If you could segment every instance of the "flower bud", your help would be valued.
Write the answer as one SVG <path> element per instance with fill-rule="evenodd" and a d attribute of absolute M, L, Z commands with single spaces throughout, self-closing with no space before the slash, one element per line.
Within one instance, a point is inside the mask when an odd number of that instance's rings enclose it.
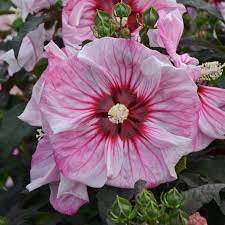
<path fill-rule="evenodd" d="M 111 36 L 111 31 L 110 27 L 102 25 L 98 25 L 95 29 L 95 33 L 98 38 L 104 37 Z"/>
<path fill-rule="evenodd" d="M 109 13 L 105 12 L 106 11 L 97 10 L 97 11 L 94 18 L 94 23 L 96 26 L 101 25 L 106 25 L 108 24 L 109 26 L 110 22 L 110 17 Z"/>
<path fill-rule="evenodd" d="M 181 210 L 176 210 L 170 214 L 169 217 L 169 221 L 168 219 L 169 224 L 178 225 L 187 225 L 188 223 L 188 215 L 186 213 Z"/>
<path fill-rule="evenodd" d="M 143 24 L 148 27 L 150 28 L 154 28 L 156 23 L 157 23 L 159 16 L 156 10 L 154 9 L 156 8 L 151 7 L 150 9 L 146 10 L 143 14 Z"/>
<path fill-rule="evenodd" d="M 131 35 L 130 31 L 128 27 L 123 28 L 120 32 L 120 37 L 125 38 L 130 38 L 131 36 Z"/>
<path fill-rule="evenodd" d="M 129 17 L 131 13 L 131 7 L 123 2 L 122 0 L 121 2 L 116 4 L 117 5 L 114 5 L 113 9 L 113 13 L 115 17 L 123 18 L 124 17 Z"/>
<path fill-rule="evenodd" d="M 184 198 L 182 194 L 178 192 L 179 191 L 175 188 L 172 189 L 168 192 L 161 195 L 161 201 L 165 207 L 170 208 L 176 209 L 181 207 L 184 202 Z"/>
<path fill-rule="evenodd" d="M 139 216 L 142 221 L 156 221 L 161 215 L 161 210 L 157 203 L 154 201 L 150 201 L 146 207 L 139 207 L 138 212 Z"/>
<path fill-rule="evenodd" d="M 151 201 L 156 202 L 156 200 L 153 194 L 151 194 L 153 193 L 146 190 L 142 191 L 144 192 L 141 192 L 137 198 L 137 203 L 138 205 L 143 207 L 149 205 L 147 204 Z"/>
<path fill-rule="evenodd" d="M 110 211 L 110 217 L 113 222 L 118 223 L 123 223 L 130 220 L 135 217 L 136 214 L 135 213 L 130 202 L 126 199 L 119 197 L 118 195 L 117 198 L 112 207 Z"/>

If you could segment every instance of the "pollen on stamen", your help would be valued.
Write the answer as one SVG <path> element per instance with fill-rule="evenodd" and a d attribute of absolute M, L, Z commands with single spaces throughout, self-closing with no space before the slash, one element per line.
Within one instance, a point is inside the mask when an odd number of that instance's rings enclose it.
<path fill-rule="evenodd" d="M 36 137 L 38 140 L 39 141 L 46 135 L 42 129 L 37 129 L 37 133 Z"/>
<path fill-rule="evenodd" d="M 217 61 L 213 61 L 215 62 L 207 62 L 201 65 L 201 78 L 200 76 L 199 81 L 209 81 L 218 79 L 221 75 L 222 77 L 223 71 L 224 66 L 225 68 L 225 63 L 223 64 L 222 64 Z"/>
<path fill-rule="evenodd" d="M 111 107 L 111 108 L 108 112 L 108 117 L 111 122 L 117 124 L 122 123 L 128 118 L 129 112 L 129 111 L 125 105 L 121 104 L 119 104 L 119 103 L 115 105 Z"/>

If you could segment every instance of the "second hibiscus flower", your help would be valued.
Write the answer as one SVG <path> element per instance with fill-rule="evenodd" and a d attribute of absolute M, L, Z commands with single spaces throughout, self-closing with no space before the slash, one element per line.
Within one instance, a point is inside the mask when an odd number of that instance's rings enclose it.
<path fill-rule="evenodd" d="M 103 10 L 112 15 L 113 6 L 121 1 L 118 0 L 109 0 L 105 1 L 101 0 L 69 0 L 63 10 L 62 21 L 63 25 L 62 29 L 63 33 L 63 38 L 65 45 L 69 46 L 78 50 L 83 41 L 88 40 L 92 40 L 96 38 L 93 34 L 92 28 L 94 24 L 94 18 L 97 10 Z M 136 17 L 142 17 L 142 14 L 151 7 L 155 8 L 159 15 L 159 19 L 162 18 L 170 12 L 177 8 L 182 15 L 186 10 L 184 6 L 175 2 L 177 1 L 169 0 L 148 0 L 150 1 L 143 0 L 139 1 L 135 0 L 126 0 L 122 2 L 127 4 L 131 9 L 131 13 L 127 20 L 127 24 L 130 30 L 133 37 L 136 37 L 141 28 L 139 23 Z"/>

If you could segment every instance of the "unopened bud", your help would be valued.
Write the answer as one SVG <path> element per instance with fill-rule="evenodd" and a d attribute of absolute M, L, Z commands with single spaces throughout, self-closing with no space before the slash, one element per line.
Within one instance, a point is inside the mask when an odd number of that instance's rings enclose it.
<path fill-rule="evenodd" d="M 157 23 L 159 16 L 155 8 L 151 7 L 150 9 L 146 10 L 143 14 L 143 22 L 144 26 L 146 26 L 150 28 L 154 28 L 156 23 Z"/>
<path fill-rule="evenodd" d="M 131 37 L 131 33 L 128 27 L 126 27 L 122 29 L 120 33 L 120 37 L 125 38 L 130 38 Z"/>
<path fill-rule="evenodd" d="M 157 203 L 153 201 L 150 201 L 147 206 L 143 207 L 138 206 L 138 214 L 140 218 L 141 221 L 156 221 L 161 215 L 161 210 Z"/>
<path fill-rule="evenodd" d="M 123 18 L 124 17 L 129 17 L 131 13 L 131 7 L 123 2 L 122 0 L 121 2 L 120 2 L 115 5 L 114 5 L 113 9 L 113 13 L 115 17 Z"/>
<path fill-rule="evenodd" d="M 179 191 L 175 188 L 172 189 L 168 192 L 161 195 L 161 201 L 165 207 L 170 208 L 176 209 L 181 207 L 182 206 L 184 202 L 184 198 L 182 194 L 178 192 Z"/>
<path fill-rule="evenodd" d="M 141 192 L 137 198 L 137 204 L 140 206 L 147 206 L 150 201 L 156 202 L 156 200 L 152 192 L 145 190 L 142 192 Z"/>
<path fill-rule="evenodd" d="M 175 211 L 169 215 L 169 224 L 178 225 L 187 225 L 188 223 L 188 215 L 184 212 L 181 210 L 177 210 L 179 211 Z"/>
<path fill-rule="evenodd" d="M 94 18 L 94 23 L 96 26 L 101 25 L 108 24 L 109 26 L 110 21 L 110 17 L 109 13 L 105 12 L 106 11 L 97 10 L 97 11 Z"/>
<path fill-rule="evenodd" d="M 126 199 L 122 198 L 118 196 L 112 207 L 110 213 L 110 217 L 113 222 L 118 223 L 123 223 L 129 221 L 133 218 L 134 218 L 136 214 L 133 209 L 131 203 Z"/>

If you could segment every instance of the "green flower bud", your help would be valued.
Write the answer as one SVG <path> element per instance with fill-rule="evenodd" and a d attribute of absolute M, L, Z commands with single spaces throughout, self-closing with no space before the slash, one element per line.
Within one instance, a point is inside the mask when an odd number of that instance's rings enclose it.
<path fill-rule="evenodd" d="M 148 27 L 150 28 L 154 28 L 156 23 L 157 23 L 159 16 L 157 12 L 154 8 L 151 7 L 150 9 L 146 10 L 143 14 L 143 24 Z"/>
<path fill-rule="evenodd" d="M 188 223 L 188 215 L 184 212 L 181 210 L 176 210 L 170 214 L 168 219 L 168 223 L 170 224 L 177 225 L 187 225 Z"/>
<path fill-rule="evenodd" d="M 106 11 L 97 10 L 97 11 L 94 18 L 94 23 L 96 26 L 103 25 L 108 25 L 109 27 L 110 21 L 110 17 L 109 13 L 105 12 Z"/>
<path fill-rule="evenodd" d="M 170 208 L 176 209 L 181 207 L 182 206 L 184 202 L 184 198 L 182 194 L 178 192 L 179 191 L 175 188 L 172 189 L 168 192 L 161 195 L 161 201 L 165 207 Z"/>
<path fill-rule="evenodd" d="M 110 211 L 110 217 L 113 222 L 118 223 L 123 223 L 129 221 L 134 218 L 136 214 L 132 207 L 131 202 L 126 199 L 122 198 L 118 196 L 112 207 Z"/>
<path fill-rule="evenodd" d="M 123 18 L 124 17 L 129 17 L 131 13 L 131 7 L 123 2 L 122 0 L 121 2 L 116 4 L 117 5 L 114 5 L 113 9 L 113 13 L 115 17 Z"/>
<path fill-rule="evenodd" d="M 107 12 L 99 10 L 98 9 L 94 18 L 94 23 L 95 25 L 93 31 L 94 35 L 99 38 L 108 36 L 112 36 L 115 32 L 117 28 L 116 23 L 112 20 L 110 16 Z"/>
<path fill-rule="evenodd" d="M 147 204 L 151 201 L 156 202 L 156 200 L 152 192 L 150 192 L 146 190 L 142 191 L 144 192 L 141 192 L 137 198 L 137 203 L 138 205 L 143 207 L 149 205 Z"/>
<path fill-rule="evenodd" d="M 159 218 L 159 217 L 161 213 L 160 209 L 157 203 L 156 203 L 152 201 L 151 200 L 146 208 L 146 213 L 150 220 L 152 219 L 154 220 L 158 218 Z"/>
<path fill-rule="evenodd" d="M 97 27 L 96 25 L 95 31 L 95 35 L 99 38 L 110 36 L 111 36 L 111 31 L 110 27 L 102 25 L 98 25 Z"/>
<path fill-rule="evenodd" d="M 120 37 L 125 38 L 130 38 L 131 36 L 131 35 L 130 31 L 128 27 L 123 28 L 120 32 Z"/>

